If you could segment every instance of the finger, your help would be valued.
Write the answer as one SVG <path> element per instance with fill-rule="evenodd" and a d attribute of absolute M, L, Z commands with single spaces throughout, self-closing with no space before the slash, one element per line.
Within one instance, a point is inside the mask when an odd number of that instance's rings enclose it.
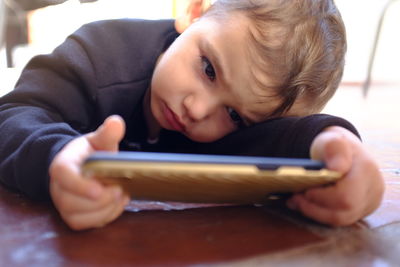
<path fill-rule="evenodd" d="M 114 220 L 121 215 L 124 210 L 126 203 L 124 198 L 123 200 L 116 202 L 111 203 L 103 209 L 88 213 L 88 212 L 79 213 L 72 216 L 65 220 L 70 227 L 75 230 L 80 230 L 97 227 L 101 227 L 109 223 Z"/>
<path fill-rule="evenodd" d="M 101 195 L 103 186 L 94 180 L 82 176 L 80 166 L 83 159 L 85 157 L 91 152 L 86 138 L 82 137 L 74 140 L 68 144 L 66 146 L 54 159 L 49 168 L 50 182 L 50 187 L 55 186 L 73 192 L 78 195 L 85 195 L 89 198 L 96 198 Z"/>
<path fill-rule="evenodd" d="M 103 194 L 99 198 L 95 200 L 84 197 L 67 192 L 60 193 L 56 204 L 61 213 L 65 214 L 65 215 L 84 212 L 91 212 L 102 209 L 114 202 L 120 202 L 123 197 L 122 191 L 120 187 L 116 186 L 111 188 L 106 188 Z"/>
<path fill-rule="evenodd" d="M 209 0 L 191 0 L 187 6 L 184 14 L 176 19 L 175 22 L 175 28 L 178 33 L 183 33 L 190 25 L 201 17 L 207 10 L 211 5 L 211 1 Z"/>
<path fill-rule="evenodd" d="M 125 124 L 122 118 L 118 115 L 114 115 L 107 118 L 104 122 L 96 131 L 86 135 L 87 138 L 92 147 L 96 150 L 117 151 L 119 143 L 122 139 L 125 133 Z"/>
<path fill-rule="evenodd" d="M 348 177 L 339 181 L 334 184 L 323 187 L 319 187 L 310 189 L 303 193 L 303 197 L 309 201 L 314 203 L 320 206 L 331 209 L 341 209 L 346 210 L 353 209 L 358 203 L 362 199 L 366 192 L 362 191 L 354 187 L 358 185 L 353 183 L 353 178 Z"/>
<path fill-rule="evenodd" d="M 202 14 L 202 12 L 203 0 L 192 0 L 189 5 L 186 12 L 187 12 L 187 14 L 190 19 L 190 23 L 194 21 L 192 20 L 199 18 Z"/>
<path fill-rule="evenodd" d="M 63 192 L 68 192 L 78 196 L 89 198 L 95 200 L 99 198 L 103 194 L 104 190 L 104 186 L 100 183 L 94 179 L 87 177 L 83 177 L 80 173 L 78 169 L 75 170 L 66 165 L 60 165 L 54 168 L 54 173 L 57 173 L 51 177 L 51 184 Z"/>
<path fill-rule="evenodd" d="M 330 130 L 332 131 L 326 131 L 318 135 L 315 139 L 311 146 L 311 158 L 324 161 L 329 169 L 334 170 L 340 172 L 344 174 L 350 170 L 352 163 L 352 158 L 353 154 L 351 149 L 351 145 L 347 139 L 345 135 L 340 132 Z"/>
<path fill-rule="evenodd" d="M 123 195 L 121 199 L 121 202 L 120 209 L 116 208 L 118 209 L 113 210 L 113 212 L 108 216 L 109 220 L 107 223 L 112 221 L 116 219 L 124 210 L 127 205 L 128 205 L 130 201 L 130 197 L 127 195 Z"/>
<path fill-rule="evenodd" d="M 287 205 L 292 207 L 299 211 L 304 215 L 314 220 L 322 223 L 331 225 L 336 226 L 342 226 L 349 225 L 356 222 L 358 218 L 357 214 L 353 212 L 349 212 L 344 210 L 333 210 L 328 208 L 322 207 L 315 203 L 309 201 L 301 195 L 298 195 L 289 200 L 290 204 Z"/>
<path fill-rule="evenodd" d="M 202 14 L 204 14 L 211 6 L 211 0 L 203 0 L 202 3 L 203 1 L 202 6 Z"/>
<path fill-rule="evenodd" d="M 351 156 L 352 152 L 348 152 L 346 148 L 340 148 L 341 145 L 345 145 L 348 149 L 351 145 L 350 143 L 345 144 L 347 141 L 352 142 L 358 142 L 358 140 L 350 140 L 346 139 L 346 141 L 332 142 L 333 146 L 340 152 L 332 152 L 336 155 L 329 157 L 332 158 L 339 157 L 342 152 L 345 154 L 342 158 L 347 158 L 346 161 L 350 162 L 349 170 L 344 173 L 344 177 L 332 185 L 324 187 L 315 188 L 308 190 L 304 193 L 304 197 L 310 201 L 322 206 L 333 209 L 354 210 L 358 209 L 357 207 L 362 206 L 363 199 L 374 198 L 374 192 L 378 192 L 378 194 L 383 191 L 379 188 L 381 183 L 374 183 L 375 187 L 371 188 L 371 180 L 375 182 L 376 177 L 379 179 L 378 167 L 374 163 L 374 161 L 362 155 Z M 357 148 L 357 143 L 354 143 L 353 149 L 360 151 L 361 148 Z M 331 149 L 328 145 L 327 150 Z M 343 167 L 346 164 L 342 164 Z"/>
<path fill-rule="evenodd" d="M 295 196 L 300 195 L 306 199 L 310 202 L 314 203 L 322 207 L 333 209 L 337 209 L 342 208 L 338 206 L 338 200 L 336 196 L 336 186 L 334 185 L 330 185 L 332 186 L 314 188 L 310 189 L 303 193 L 294 195 Z"/>

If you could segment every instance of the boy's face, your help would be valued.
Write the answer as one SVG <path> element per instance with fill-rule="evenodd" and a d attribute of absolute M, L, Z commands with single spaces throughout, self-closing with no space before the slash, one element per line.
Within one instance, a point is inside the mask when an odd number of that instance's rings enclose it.
<path fill-rule="evenodd" d="M 247 19 L 239 15 L 232 15 L 224 22 L 210 18 L 202 18 L 187 29 L 168 49 L 162 56 L 155 69 L 151 86 L 151 112 L 162 128 L 181 132 L 193 141 L 204 142 L 212 142 L 234 131 L 240 127 L 265 120 L 265 114 L 269 114 L 279 104 L 276 98 L 268 98 L 268 102 L 260 101 L 255 93 L 256 84 L 252 77 L 251 68 L 252 63 L 247 49 L 248 36 L 247 31 L 249 23 Z"/>

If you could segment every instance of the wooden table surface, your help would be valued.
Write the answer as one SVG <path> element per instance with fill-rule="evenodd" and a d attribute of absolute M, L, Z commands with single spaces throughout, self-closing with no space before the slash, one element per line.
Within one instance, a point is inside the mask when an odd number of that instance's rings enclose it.
<path fill-rule="evenodd" d="M 0 186 L 0 266 L 144 266 L 159 265 L 182 266 L 192 265 L 221 266 L 363 266 L 398 266 L 400 262 L 400 127 L 399 119 L 400 107 L 397 102 L 400 98 L 400 87 L 372 87 L 369 96 L 365 99 L 361 98 L 361 88 L 342 87 L 324 112 L 342 116 L 353 122 L 360 131 L 367 146 L 376 155 L 384 175 L 387 188 L 383 203 L 377 211 L 363 220 L 349 227 L 333 228 L 318 224 L 286 209 L 279 200 L 264 206 L 222 206 L 132 201 L 124 214 L 114 222 L 102 228 L 88 231 L 74 232 L 64 224 L 51 204 L 34 202 L 17 193 Z"/>

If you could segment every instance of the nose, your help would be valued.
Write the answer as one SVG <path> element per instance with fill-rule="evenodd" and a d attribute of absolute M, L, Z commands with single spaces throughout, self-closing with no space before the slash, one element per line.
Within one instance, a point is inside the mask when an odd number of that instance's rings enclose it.
<path fill-rule="evenodd" d="M 215 112 L 218 106 L 218 101 L 216 97 L 210 94 L 190 94 L 185 97 L 183 104 L 186 111 L 187 115 L 191 121 L 199 121 L 203 120 L 207 118 Z"/>

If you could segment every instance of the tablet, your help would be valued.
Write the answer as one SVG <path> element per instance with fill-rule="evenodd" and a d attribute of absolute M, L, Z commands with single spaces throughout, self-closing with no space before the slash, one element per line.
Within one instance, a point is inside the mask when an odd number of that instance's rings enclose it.
<path fill-rule="evenodd" d="M 134 199 L 202 203 L 263 203 L 272 194 L 299 192 L 311 187 L 332 183 L 340 179 L 341 174 L 333 171 L 327 170 L 322 162 L 306 159 L 299 159 L 241 156 L 231 156 L 200 154 L 187 154 L 144 152 L 96 152 L 87 158 L 82 165 L 83 175 L 93 177 L 106 184 L 120 184 Z"/>

